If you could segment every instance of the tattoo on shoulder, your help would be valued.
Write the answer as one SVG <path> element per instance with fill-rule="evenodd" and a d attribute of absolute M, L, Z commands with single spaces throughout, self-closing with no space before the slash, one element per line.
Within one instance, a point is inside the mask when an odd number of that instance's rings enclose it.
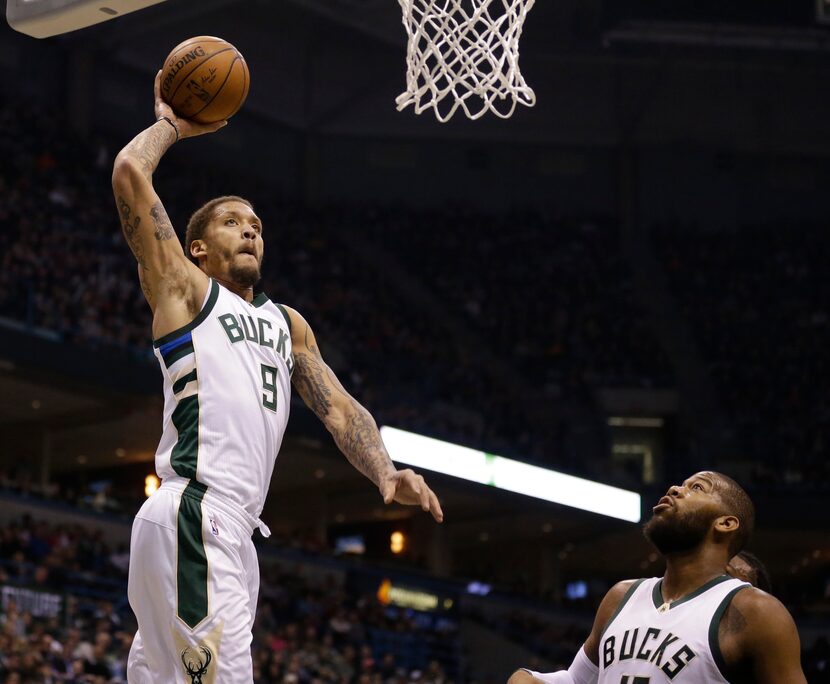
<path fill-rule="evenodd" d="M 168 215 L 161 202 L 157 201 L 150 209 L 150 213 L 155 229 L 154 236 L 157 241 L 162 241 L 172 239 L 176 235 Z"/>
<path fill-rule="evenodd" d="M 733 604 L 730 604 L 723 617 L 721 622 L 720 629 L 722 634 L 728 635 L 738 634 L 746 628 L 747 624 L 747 620 L 739 608 Z"/>

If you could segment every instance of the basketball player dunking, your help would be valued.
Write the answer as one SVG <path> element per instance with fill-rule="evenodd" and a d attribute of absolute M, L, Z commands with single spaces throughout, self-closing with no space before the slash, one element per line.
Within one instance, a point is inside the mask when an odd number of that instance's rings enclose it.
<path fill-rule="evenodd" d="M 754 506 L 745 492 L 733 479 L 721 474 L 707 471 L 695 474 L 679 486 L 674 486 L 661 498 L 643 532 L 667 561 L 664 577 L 620 582 L 609 591 L 599 607 L 591 633 L 568 670 L 548 674 L 520 669 L 510 677 L 509 684 L 654 684 L 672 682 L 679 684 L 703 684 L 753 682 L 760 684 L 807 684 L 800 663 L 800 644 L 794 621 L 784 606 L 774 597 L 726 574 L 727 563 L 746 544 L 754 524 Z"/>
<path fill-rule="evenodd" d="M 129 684 L 252 683 L 251 640 L 259 583 L 257 556 L 251 538 L 255 527 L 269 534 L 259 519 L 288 418 L 291 382 L 332 435 L 347 459 L 377 486 L 384 502 L 419 505 L 439 522 L 444 518 L 438 499 L 419 474 L 393 467 L 371 415 L 347 393 L 321 357 L 313 332 L 299 312 L 253 294 L 263 255 L 263 226 L 250 203 L 236 196 L 213 199 L 194 213 L 187 226 L 185 255 L 151 180 L 162 155 L 178 140 L 215 131 L 225 124 L 200 125 L 178 118 L 160 98 L 158 76 L 155 85 L 156 123 L 136 136 L 118 155 L 113 170 L 113 189 L 125 237 L 137 260 L 140 283 L 153 313 L 154 350 L 163 373 L 164 395 L 163 433 L 154 459 L 162 487 L 142 505 L 133 525 L 128 593 L 139 626 L 128 660 Z"/>

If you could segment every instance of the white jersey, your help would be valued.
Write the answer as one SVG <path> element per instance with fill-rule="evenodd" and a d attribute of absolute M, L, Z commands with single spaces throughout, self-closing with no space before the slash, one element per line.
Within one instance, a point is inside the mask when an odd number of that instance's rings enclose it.
<path fill-rule="evenodd" d="M 669 682 L 681 684 L 727 684 L 718 638 L 718 627 L 725 611 L 736 592 L 751 585 L 725 575 L 708 582 L 692 593 L 668 605 L 664 604 L 661 592 L 662 578 L 641 579 L 629 589 L 602 634 L 599 650 L 599 684 L 655 684 Z"/>
<path fill-rule="evenodd" d="M 290 378 L 293 362 L 289 319 L 285 309 L 261 294 L 251 304 L 211 279 L 201 311 L 191 323 L 155 341 L 154 350 L 164 375 L 164 399 L 163 432 L 155 457 L 157 474 L 162 479 L 181 477 L 196 481 L 231 500 L 256 518 L 263 508 L 274 466 L 288 420 L 290 403 Z"/>

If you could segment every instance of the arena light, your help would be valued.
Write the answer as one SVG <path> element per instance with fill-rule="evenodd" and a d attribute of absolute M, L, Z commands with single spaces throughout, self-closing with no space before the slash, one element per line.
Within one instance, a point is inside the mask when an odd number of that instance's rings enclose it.
<path fill-rule="evenodd" d="M 396 531 L 391 534 L 390 539 L 390 548 L 391 552 L 395 554 L 399 554 L 403 552 L 405 545 L 405 536 L 401 531 Z"/>
<path fill-rule="evenodd" d="M 383 425 L 381 434 L 392 461 L 440 473 L 575 508 L 631 522 L 639 522 L 641 518 L 641 496 L 635 492 L 561 473 Z"/>
<path fill-rule="evenodd" d="M 96 0 L 7 0 L 6 7 L 7 21 L 13 29 L 36 38 L 45 38 L 73 31 L 106 21 L 165 1 L 166 0 L 117 0 L 117 2 L 107 2 Z"/>
<path fill-rule="evenodd" d="M 630 417 L 612 416 L 607 419 L 607 425 L 614 427 L 632 427 L 655 428 L 662 428 L 664 425 L 664 419 L 659 417 Z"/>
<path fill-rule="evenodd" d="M 379 602 L 383 605 L 395 605 L 421 611 L 434 611 L 441 605 L 440 597 L 436 594 L 418 589 L 405 587 L 393 583 L 388 579 L 383 579 L 376 593 Z M 443 604 L 448 610 L 452 605 L 452 601 L 445 599 Z"/>
<path fill-rule="evenodd" d="M 145 477 L 145 488 L 144 486 L 145 496 L 148 498 L 157 491 L 160 485 L 160 481 L 158 477 L 154 474 L 150 474 Z"/>

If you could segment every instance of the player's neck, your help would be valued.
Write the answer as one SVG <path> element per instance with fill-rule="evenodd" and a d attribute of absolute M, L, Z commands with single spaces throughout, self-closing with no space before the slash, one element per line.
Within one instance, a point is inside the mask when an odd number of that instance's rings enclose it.
<path fill-rule="evenodd" d="M 692 592 L 712 579 L 725 574 L 726 561 L 722 557 L 721 550 L 703 547 L 686 553 L 673 554 L 666 557 L 666 568 L 661 589 L 665 600 L 670 601 L 676 600 Z"/>
<path fill-rule="evenodd" d="M 213 276 L 216 281 L 224 287 L 245 300 L 246 302 L 250 303 L 254 300 L 253 290 L 253 286 L 247 287 L 241 286 L 230 280 L 215 276 Z"/>

